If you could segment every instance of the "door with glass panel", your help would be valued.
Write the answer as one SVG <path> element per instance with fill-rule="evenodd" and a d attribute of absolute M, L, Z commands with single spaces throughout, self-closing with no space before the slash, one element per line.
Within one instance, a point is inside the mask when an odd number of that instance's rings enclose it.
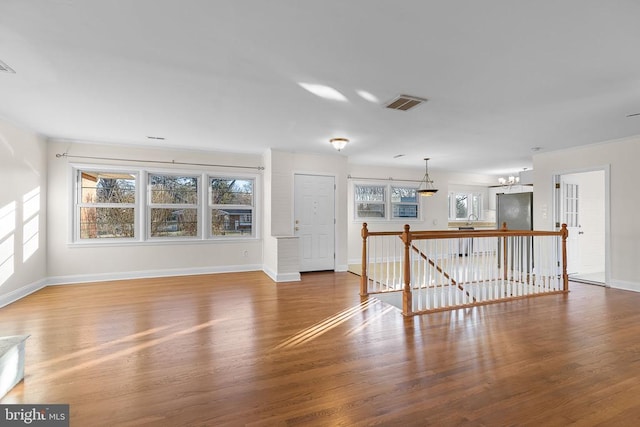
<path fill-rule="evenodd" d="M 579 210 L 580 184 L 570 175 L 562 175 L 560 185 L 561 193 L 560 197 L 561 201 L 561 222 L 567 225 L 569 234 L 567 240 L 567 274 L 574 274 L 578 272 L 580 257 L 580 244 L 579 244 L 581 233 Z"/>

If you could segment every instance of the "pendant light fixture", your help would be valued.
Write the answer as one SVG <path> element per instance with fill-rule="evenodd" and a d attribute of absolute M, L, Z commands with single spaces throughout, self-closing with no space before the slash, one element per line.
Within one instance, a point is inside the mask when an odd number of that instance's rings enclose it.
<path fill-rule="evenodd" d="M 434 186 L 433 181 L 430 179 L 428 171 L 428 162 L 429 158 L 425 158 L 425 174 L 423 179 L 421 182 L 419 187 L 417 191 L 418 194 L 425 197 L 434 195 L 438 190 Z"/>

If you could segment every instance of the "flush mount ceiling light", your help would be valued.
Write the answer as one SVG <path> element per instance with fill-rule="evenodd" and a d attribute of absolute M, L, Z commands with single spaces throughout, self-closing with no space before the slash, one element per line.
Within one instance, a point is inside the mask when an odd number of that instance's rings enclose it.
<path fill-rule="evenodd" d="M 434 187 L 433 180 L 430 179 L 428 172 L 428 162 L 429 158 L 425 158 L 425 174 L 423 179 L 421 182 L 419 187 L 417 191 L 418 194 L 425 197 L 434 195 L 438 190 Z"/>
<path fill-rule="evenodd" d="M 337 151 L 341 151 L 347 144 L 350 141 L 346 138 L 331 138 L 329 142 Z"/>

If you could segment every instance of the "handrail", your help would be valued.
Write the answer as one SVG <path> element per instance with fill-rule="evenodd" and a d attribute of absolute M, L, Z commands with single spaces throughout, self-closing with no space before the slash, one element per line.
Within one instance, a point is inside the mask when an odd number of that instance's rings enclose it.
<path fill-rule="evenodd" d="M 505 223 L 503 223 L 502 228 L 494 230 L 445 230 L 423 231 L 413 231 L 411 234 L 414 240 L 417 239 L 442 239 L 446 238 L 487 237 L 520 236 L 562 236 L 563 230 L 557 231 L 520 230 L 508 230 Z M 566 224 L 563 224 L 563 229 L 566 229 Z M 374 233 L 368 233 L 371 235 Z"/>
<path fill-rule="evenodd" d="M 458 280 L 434 261 L 431 257 L 420 250 L 413 242 L 420 240 L 463 239 L 501 238 L 502 258 L 497 260 L 503 281 L 509 280 L 513 281 L 516 270 L 507 270 L 507 266 L 515 254 L 510 252 L 508 259 L 507 251 L 522 250 L 513 246 L 518 240 L 512 241 L 507 238 L 555 236 L 561 239 L 561 254 L 554 251 L 559 257 L 557 266 L 562 268 L 554 280 L 557 285 L 553 285 L 552 290 L 559 289 L 560 282 L 555 281 L 561 277 L 561 291 L 554 292 L 568 292 L 568 276 L 566 266 L 567 256 L 566 252 L 568 232 L 567 227 L 564 223 L 559 231 L 519 230 L 508 230 L 505 222 L 500 229 L 492 230 L 452 230 L 412 231 L 408 224 L 404 225 L 402 232 L 394 231 L 370 232 L 367 223 L 363 223 L 361 234 L 363 240 L 362 259 L 362 268 L 360 292 L 362 296 L 368 295 L 369 278 L 367 274 L 368 257 L 367 250 L 367 238 L 373 237 L 398 236 L 402 241 L 404 248 L 402 256 L 402 307 L 404 315 L 412 315 L 412 264 L 410 254 L 413 250 L 436 271 L 461 291 L 465 292 L 471 303 L 468 305 L 475 305 L 477 299 L 468 292 Z M 377 282 L 375 274 L 381 270 L 372 264 L 375 268 L 373 283 L 377 283 L 381 286 L 387 286 L 382 282 Z M 528 270 L 519 269 L 517 274 L 529 276 Z M 394 290 L 389 286 L 386 290 Z M 518 252 L 518 256 L 523 256 Z"/>

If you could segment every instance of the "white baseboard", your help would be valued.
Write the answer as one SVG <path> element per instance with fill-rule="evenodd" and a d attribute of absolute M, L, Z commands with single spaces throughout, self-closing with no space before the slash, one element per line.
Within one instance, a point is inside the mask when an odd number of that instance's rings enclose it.
<path fill-rule="evenodd" d="M 335 270 L 337 272 L 344 272 L 348 271 L 348 265 L 336 265 Z"/>
<path fill-rule="evenodd" d="M 20 288 L 3 295 L 0 295 L 0 308 L 10 304 L 23 298 L 47 286 L 49 280 L 45 279 L 42 279 L 32 283 L 24 286 Z"/>
<path fill-rule="evenodd" d="M 300 281 L 301 277 L 299 272 L 291 273 L 284 273 L 276 274 L 260 265 L 235 265 L 233 266 L 203 267 L 199 268 L 156 270 L 137 271 L 125 272 L 71 275 L 67 276 L 56 276 L 43 279 L 0 296 L 0 308 L 19 300 L 47 286 L 51 286 L 122 280 L 178 276 L 242 272 L 255 271 L 262 271 L 276 282 L 287 282 Z"/>
<path fill-rule="evenodd" d="M 178 276 L 241 272 L 254 271 L 262 271 L 262 265 L 237 265 L 235 266 L 201 267 L 199 268 L 177 269 L 139 271 L 111 273 L 90 274 L 50 277 L 47 281 L 47 285 L 77 284 L 83 283 L 109 281 L 118 280 Z"/>
<path fill-rule="evenodd" d="M 278 274 L 266 267 L 263 267 L 263 272 L 269 276 L 274 282 L 288 282 L 301 281 L 301 276 L 299 272 L 286 273 L 282 273 Z"/>
<path fill-rule="evenodd" d="M 627 290 L 629 291 L 640 292 L 640 283 L 617 280 L 612 279 L 609 284 L 611 288 L 616 289 Z"/>

